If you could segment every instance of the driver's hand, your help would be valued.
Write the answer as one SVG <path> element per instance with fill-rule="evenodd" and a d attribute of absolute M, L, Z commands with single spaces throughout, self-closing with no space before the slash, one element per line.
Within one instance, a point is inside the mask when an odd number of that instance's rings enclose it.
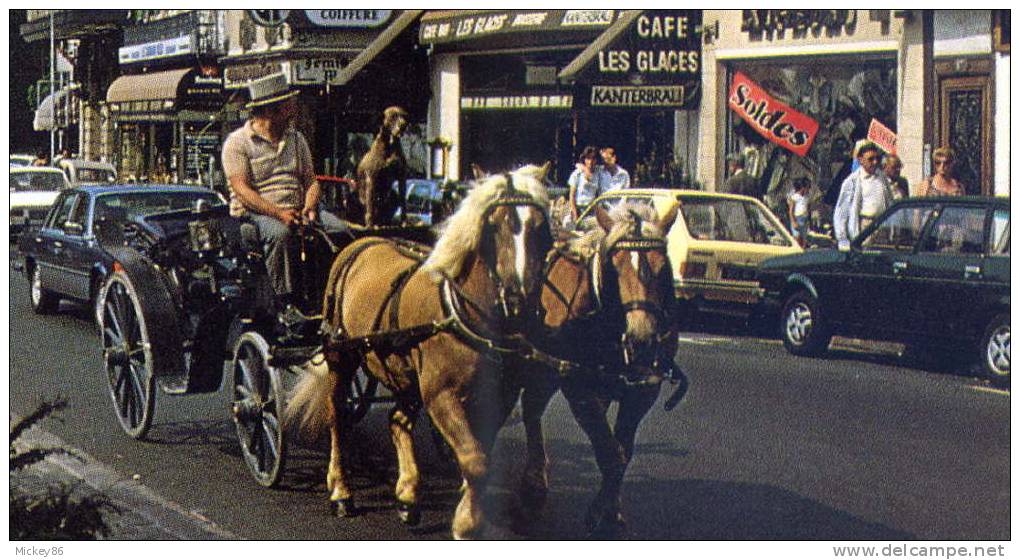
<path fill-rule="evenodd" d="M 289 208 L 279 210 L 276 217 L 288 227 L 298 225 L 301 223 L 301 216 L 298 210 Z"/>

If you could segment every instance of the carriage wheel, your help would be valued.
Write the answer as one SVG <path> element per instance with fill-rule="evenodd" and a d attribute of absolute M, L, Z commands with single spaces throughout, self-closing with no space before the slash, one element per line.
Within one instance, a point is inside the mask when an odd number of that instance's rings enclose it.
<path fill-rule="evenodd" d="M 284 402 L 284 393 L 279 369 L 269 366 L 269 346 L 265 338 L 255 332 L 249 331 L 242 334 L 235 347 L 232 364 L 233 380 L 233 415 L 244 461 L 259 484 L 266 487 L 275 486 L 282 477 L 285 457 L 285 443 L 282 421 Z"/>
<path fill-rule="evenodd" d="M 356 423 L 363 419 L 370 409 L 372 404 L 371 400 L 376 394 L 379 383 L 377 379 L 366 374 L 362 368 L 358 368 L 352 377 L 350 386 L 346 402 L 346 412 L 351 423 Z"/>
<path fill-rule="evenodd" d="M 150 428 L 154 412 L 154 384 L 150 338 L 137 291 L 124 272 L 117 272 L 110 277 L 103 288 L 100 301 L 102 310 L 100 321 L 104 361 L 110 393 L 118 420 L 125 433 L 136 439 L 142 439 Z"/>

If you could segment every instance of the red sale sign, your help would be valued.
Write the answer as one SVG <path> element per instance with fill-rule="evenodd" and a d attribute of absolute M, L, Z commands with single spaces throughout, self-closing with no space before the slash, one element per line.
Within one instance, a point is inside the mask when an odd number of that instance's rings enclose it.
<path fill-rule="evenodd" d="M 896 154 L 896 133 L 876 119 L 872 119 L 868 130 L 867 139 L 873 142 L 886 152 L 892 154 Z"/>
<path fill-rule="evenodd" d="M 770 141 L 800 156 L 806 155 L 815 139 L 819 126 L 815 120 L 774 99 L 759 86 L 742 73 L 736 72 L 729 94 L 728 106 L 757 131 Z"/>

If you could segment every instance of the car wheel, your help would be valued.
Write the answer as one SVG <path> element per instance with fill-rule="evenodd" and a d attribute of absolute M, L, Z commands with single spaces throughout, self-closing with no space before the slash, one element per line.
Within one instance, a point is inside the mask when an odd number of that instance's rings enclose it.
<path fill-rule="evenodd" d="M 39 271 L 39 266 L 34 266 L 30 276 L 30 301 L 33 311 L 37 314 L 46 314 L 53 313 L 57 309 L 60 298 L 54 293 L 48 290 L 43 287 Z"/>
<path fill-rule="evenodd" d="M 1000 314 L 993 318 L 989 324 L 982 339 L 981 347 L 981 359 L 982 369 L 986 377 L 995 386 L 1008 388 L 1010 384 L 1010 342 L 1011 334 L 1010 319 L 1008 314 Z"/>
<path fill-rule="evenodd" d="M 802 356 L 816 356 L 822 354 L 827 348 L 831 335 L 823 316 L 817 299 L 807 291 L 798 291 L 786 300 L 781 316 L 780 330 L 784 345 L 790 353 Z"/>

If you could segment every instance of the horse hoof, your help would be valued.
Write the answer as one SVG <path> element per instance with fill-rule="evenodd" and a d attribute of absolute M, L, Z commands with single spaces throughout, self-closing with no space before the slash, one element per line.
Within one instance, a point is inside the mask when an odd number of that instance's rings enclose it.
<path fill-rule="evenodd" d="M 420 510 L 416 504 L 410 504 L 401 502 L 397 502 L 397 510 L 398 516 L 402 523 L 409 526 L 417 526 L 421 520 L 421 514 Z"/>
<path fill-rule="evenodd" d="M 353 517 L 357 515 L 357 508 L 354 503 L 353 498 L 346 498 L 348 499 L 330 500 L 330 507 L 331 513 L 337 517 L 344 518 Z"/>

